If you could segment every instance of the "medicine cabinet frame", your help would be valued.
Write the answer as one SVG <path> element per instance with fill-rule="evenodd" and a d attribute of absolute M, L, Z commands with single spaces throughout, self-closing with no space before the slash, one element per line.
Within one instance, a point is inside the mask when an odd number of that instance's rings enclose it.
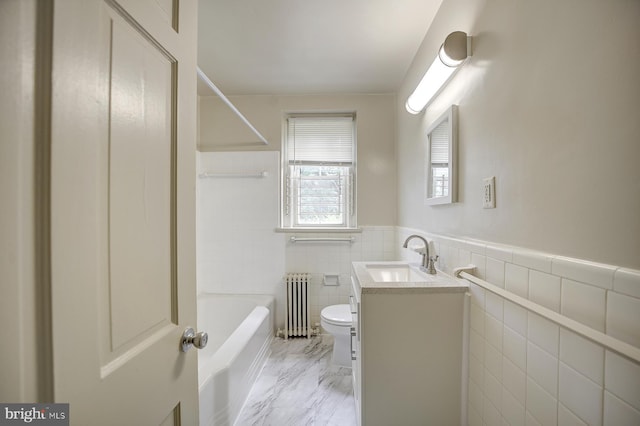
<path fill-rule="evenodd" d="M 425 205 L 431 205 L 449 204 L 457 202 L 457 148 L 458 110 L 457 105 L 451 105 L 443 114 L 430 125 L 426 133 L 427 137 L 425 155 Z"/>

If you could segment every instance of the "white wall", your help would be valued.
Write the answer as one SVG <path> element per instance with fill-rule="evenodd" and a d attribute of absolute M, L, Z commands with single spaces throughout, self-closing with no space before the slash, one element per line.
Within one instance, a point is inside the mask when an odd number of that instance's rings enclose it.
<path fill-rule="evenodd" d="M 607 1 L 579 0 L 507 1 L 445 0 L 422 44 L 399 92 L 397 107 L 398 139 L 398 225 L 503 243 L 632 268 L 640 268 L 640 147 L 640 83 L 640 54 L 637 42 L 640 38 L 640 2 L 620 0 Z M 451 103 L 459 104 L 459 203 L 449 206 L 430 207 L 423 204 L 422 191 L 424 130 Z M 404 110 L 404 102 L 430 63 L 447 33 L 460 29 L 474 36 L 473 56 L 442 94 L 425 112 L 414 117 Z M 481 209 L 482 177 L 496 176 L 497 207 L 494 211 Z"/>
<path fill-rule="evenodd" d="M 395 95 L 310 95 L 306 96 L 231 96 L 231 101 L 270 142 L 266 146 L 216 97 L 199 97 L 199 140 L 200 158 L 216 159 L 211 167 L 239 169 L 253 162 L 255 158 L 268 158 L 269 167 L 278 168 L 282 136 L 283 119 L 288 112 L 318 112 L 355 111 L 357 126 L 357 185 L 358 225 L 363 228 L 362 232 L 338 235 L 342 237 L 355 237 L 355 243 L 290 243 L 289 239 L 292 235 L 307 237 L 314 234 L 275 233 L 278 215 L 278 171 L 274 172 L 264 183 L 248 181 L 222 180 L 217 183 L 198 181 L 199 212 L 208 211 L 206 222 L 200 212 L 198 222 L 198 281 L 200 290 L 227 292 L 273 294 L 277 300 L 276 326 L 283 327 L 285 315 L 283 277 L 286 272 L 306 272 L 312 275 L 310 309 L 312 323 L 319 322 L 321 308 L 338 303 L 348 303 L 351 262 L 359 260 L 389 260 L 395 258 L 395 185 Z M 340 286 L 324 286 L 323 274 L 340 275 Z M 246 247 L 251 239 L 267 245 L 255 251 Z M 260 205 L 249 205 L 260 193 Z M 210 194 L 222 197 L 219 201 L 204 193 Z"/>
<path fill-rule="evenodd" d="M 200 97 L 199 105 L 200 127 L 199 149 L 203 151 L 222 150 L 238 151 L 243 150 L 265 150 L 280 151 L 282 139 L 282 125 L 286 112 L 320 112 L 355 111 L 357 126 L 357 187 L 358 225 L 395 225 L 396 219 L 395 193 L 396 189 L 395 134 L 395 95 L 309 95 L 307 96 L 230 96 L 230 100 L 265 137 L 270 143 L 266 146 L 260 143 L 255 135 L 216 97 Z"/>
<path fill-rule="evenodd" d="M 397 102 L 398 150 L 398 244 L 410 233 L 420 233 L 435 241 L 441 270 L 472 263 L 478 266 L 476 276 L 636 347 L 640 347 L 640 170 L 636 163 L 640 157 L 640 85 L 636 79 L 640 72 L 640 2 L 620 0 L 604 2 L 590 0 L 496 1 L 444 0 L 400 89 Z M 583 339 L 472 284 L 469 389 L 469 425 L 518 424 L 640 424 L 640 365 Z M 424 131 L 450 104 L 459 104 L 459 203 L 446 206 L 423 205 Z M 404 102 L 432 60 L 447 34 L 460 29 L 474 36 L 474 55 L 425 113 L 413 116 L 404 111 Z M 481 208 L 482 178 L 496 175 L 497 209 L 487 210 Z M 411 254 L 401 251 L 400 256 L 415 261 Z"/>
<path fill-rule="evenodd" d="M 468 413 L 469 425 L 588 425 L 640 425 L 640 364 L 634 363 L 599 344 L 587 340 L 470 282 L 471 302 L 470 311 Z M 640 271 L 589 262 L 521 248 L 424 233 L 415 229 L 398 227 L 396 247 L 410 234 L 417 233 L 434 242 L 434 248 L 439 255 L 438 268 L 449 273 L 457 266 L 476 265 L 474 275 L 512 293 L 631 345 L 640 347 Z M 398 252 L 402 258 L 415 262 L 417 254 L 405 250 Z"/>
<path fill-rule="evenodd" d="M 270 294 L 276 298 L 276 326 L 283 328 L 286 315 L 284 277 L 288 272 L 303 272 L 311 274 L 310 297 L 310 312 L 312 324 L 320 323 L 320 310 L 327 305 L 349 302 L 351 261 L 364 260 L 391 260 L 396 258 L 395 227 L 389 226 L 363 227 L 362 232 L 321 235 L 356 239 L 353 243 L 337 242 L 290 242 L 290 236 L 309 237 L 317 234 L 286 233 L 276 232 L 279 211 L 278 194 L 279 153 L 274 151 L 249 151 L 245 152 L 214 152 L 198 153 L 198 173 L 238 174 L 242 173 L 253 174 L 266 170 L 267 176 L 262 178 L 221 177 L 197 179 L 197 275 L 198 293 L 247 294 Z M 339 286 L 324 286 L 324 274 L 339 276 Z"/>
<path fill-rule="evenodd" d="M 361 233 L 322 234 L 321 236 L 338 237 L 346 238 L 353 237 L 354 243 L 336 242 L 300 242 L 292 243 L 288 240 L 291 236 L 308 237 L 315 236 L 312 234 L 288 233 L 286 247 L 286 272 L 306 272 L 311 274 L 312 280 L 311 284 L 310 315 L 313 324 L 320 322 L 320 313 L 323 308 L 330 305 L 349 303 L 349 297 L 351 286 L 351 262 L 365 260 L 372 261 L 395 260 L 397 256 L 396 237 L 395 227 L 389 226 L 364 226 Z M 339 276 L 339 286 L 328 286 L 324 284 L 324 274 Z"/>

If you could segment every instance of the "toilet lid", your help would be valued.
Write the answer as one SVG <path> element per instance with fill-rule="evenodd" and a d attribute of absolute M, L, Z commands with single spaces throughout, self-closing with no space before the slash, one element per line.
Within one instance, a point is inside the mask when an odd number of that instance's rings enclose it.
<path fill-rule="evenodd" d="M 331 324 L 338 325 L 349 326 L 351 323 L 351 315 L 350 308 L 348 304 L 342 304 L 336 305 L 328 306 L 321 310 L 321 314 L 322 318 L 327 322 Z"/>

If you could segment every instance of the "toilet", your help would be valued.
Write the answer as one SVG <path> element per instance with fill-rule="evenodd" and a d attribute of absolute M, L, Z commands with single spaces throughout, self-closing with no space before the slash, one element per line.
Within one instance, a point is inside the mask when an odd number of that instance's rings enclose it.
<path fill-rule="evenodd" d="M 337 365 L 347 367 L 351 367 L 351 348 L 350 335 L 352 323 L 350 307 L 348 304 L 326 306 L 321 312 L 321 325 L 324 330 L 334 336 L 334 342 L 332 358 L 332 362 Z"/>

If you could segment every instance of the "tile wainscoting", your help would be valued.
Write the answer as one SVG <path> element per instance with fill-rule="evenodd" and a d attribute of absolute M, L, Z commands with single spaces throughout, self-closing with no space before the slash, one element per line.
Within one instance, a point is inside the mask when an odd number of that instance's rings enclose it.
<path fill-rule="evenodd" d="M 324 307 L 335 304 L 347 304 L 350 291 L 351 262 L 356 261 L 393 260 L 397 259 L 396 230 L 394 226 L 363 226 L 361 232 L 332 234 L 321 233 L 321 237 L 354 238 L 354 242 L 290 242 L 290 236 L 307 238 L 320 235 L 309 233 L 286 233 L 286 272 L 306 272 L 311 274 L 310 290 L 311 294 L 310 305 L 311 324 L 320 323 L 320 312 Z M 324 274 L 339 275 L 339 286 L 324 286 Z"/>
<path fill-rule="evenodd" d="M 311 274 L 311 317 L 313 323 L 320 323 L 320 309 L 331 304 L 348 303 L 351 261 L 403 259 L 418 263 L 420 255 L 400 247 L 407 236 L 416 232 L 434 241 L 439 268 L 450 273 L 454 267 L 476 264 L 478 277 L 636 347 L 640 347 L 640 271 L 568 258 L 521 248 L 426 233 L 419 230 L 392 226 L 362 226 L 362 232 L 322 236 L 355 237 L 355 242 L 290 242 L 289 237 L 311 235 L 273 232 L 277 221 L 278 153 L 219 153 L 199 156 L 199 172 L 268 171 L 264 179 L 198 179 L 198 292 L 273 294 L 277 301 L 276 324 L 284 324 L 283 276 L 288 272 L 307 272 Z M 640 424 L 640 366 L 472 284 L 468 416 L 470 425 L 521 424 Z M 324 286 L 323 274 L 339 275 L 339 286 Z"/>
<path fill-rule="evenodd" d="M 470 282 L 472 301 L 470 308 L 468 416 L 469 425 L 640 425 L 640 365 L 585 339 Z M 640 271 L 590 262 L 514 247 L 425 233 L 419 230 L 399 227 L 396 233 L 396 248 L 400 246 L 408 235 L 419 234 L 434 242 L 439 269 L 449 273 L 456 267 L 474 264 L 477 268 L 474 275 L 511 292 L 636 347 L 640 346 Z M 399 250 L 400 258 L 414 262 L 419 260 L 418 255 L 408 250 Z"/>

